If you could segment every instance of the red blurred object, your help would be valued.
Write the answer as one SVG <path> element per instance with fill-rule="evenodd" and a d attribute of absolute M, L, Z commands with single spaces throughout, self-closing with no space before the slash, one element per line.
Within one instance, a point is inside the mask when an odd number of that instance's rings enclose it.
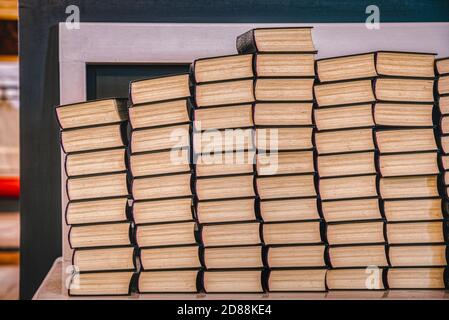
<path fill-rule="evenodd" d="M 0 177 L 0 197 L 8 197 L 19 198 L 20 192 L 20 181 L 19 177 Z"/>

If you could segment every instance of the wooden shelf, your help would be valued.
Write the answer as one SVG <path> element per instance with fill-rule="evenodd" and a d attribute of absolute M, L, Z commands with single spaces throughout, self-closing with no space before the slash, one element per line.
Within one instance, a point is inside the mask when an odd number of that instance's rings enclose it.
<path fill-rule="evenodd" d="M 405 290 L 383 291 L 339 291 L 323 293 L 280 293 L 258 294 L 131 294 L 130 296 L 108 297 L 69 297 L 65 285 L 67 278 L 71 275 L 64 273 L 70 262 L 62 262 L 62 258 L 58 258 L 54 263 L 51 269 L 33 298 L 35 300 L 48 300 L 87 299 L 91 300 L 95 299 L 136 300 L 252 300 L 256 299 L 265 300 L 322 300 L 326 299 L 335 300 L 351 299 L 358 300 L 401 299 L 415 299 L 436 300 L 449 299 L 449 292 L 442 290 Z"/>

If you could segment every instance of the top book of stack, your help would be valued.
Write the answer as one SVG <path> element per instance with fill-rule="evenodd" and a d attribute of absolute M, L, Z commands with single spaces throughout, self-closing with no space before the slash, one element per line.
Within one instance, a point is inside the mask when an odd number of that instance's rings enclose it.
<path fill-rule="evenodd" d="M 312 38 L 312 27 L 293 27 L 291 28 L 261 28 L 253 29 L 237 37 L 236 43 L 239 54 L 250 53 L 268 53 L 273 52 L 277 53 L 286 52 L 309 53 L 316 53 Z"/>

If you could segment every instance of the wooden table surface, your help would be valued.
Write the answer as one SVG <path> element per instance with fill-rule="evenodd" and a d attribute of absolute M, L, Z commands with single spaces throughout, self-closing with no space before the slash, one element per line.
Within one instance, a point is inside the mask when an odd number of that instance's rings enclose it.
<path fill-rule="evenodd" d="M 138 294 L 134 293 L 129 296 L 111 297 L 69 297 L 65 285 L 71 274 L 65 272 L 70 263 L 64 262 L 59 257 L 53 265 L 47 276 L 32 299 L 37 300 L 84 299 L 119 299 L 142 300 L 246 300 L 283 300 L 287 299 L 298 300 L 318 300 L 329 299 L 334 300 L 349 299 L 360 300 L 373 299 L 377 300 L 382 299 L 434 299 L 438 300 L 445 299 L 449 299 L 449 292 L 441 290 L 403 290 L 381 291 L 338 291 L 323 293 L 280 293 L 258 294 Z"/>

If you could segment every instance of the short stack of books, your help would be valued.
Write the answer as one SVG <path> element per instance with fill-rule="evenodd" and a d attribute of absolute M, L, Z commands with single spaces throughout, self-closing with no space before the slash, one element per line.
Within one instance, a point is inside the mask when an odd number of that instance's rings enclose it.
<path fill-rule="evenodd" d="M 191 167 L 191 98 L 189 73 L 134 81 L 130 85 L 130 98 L 129 115 L 131 128 L 129 165 L 132 178 L 132 191 L 133 201 L 132 212 L 136 228 L 136 242 L 139 248 L 139 255 L 141 266 L 137 286 L 138 291 L 144 293 L 197 292 L 197 279 L 200 267 L 200 247 L 198 241 L 198 231 L 193 209 L 192 183 L 194 179 Z"/>
<path fill-rule="evenodd" d="M 237 38 L 237 48 L 240 54 L 253 54 L 255 82 L 254 122 L 256 129 L 256 185 L 258 197 L 258 209 L 263 220 L 263 240 L 267 248 L 266 261 L 269 271 L 267 278 L 267 287 L 270 292 L 289 291 L 324 291 L 326 268 L 324 256 L 325 248 L 321 234 L 321 219 L 318 211 L 315 181 L 312 108 L 313 104 L 313 86 L 315 79 L 314 54 L 316 53 L 313 41 L 311 28 L 276 28 L 272 29 L 256 29 L 248 31 Z"/>
<path fill-rule="evenodd" d="M 61 130 L 60 136 L 62 149 L 65 153 L 66 191 L 69 202 L 66 208 L 66 223 L 71 226 L 68 240 L 73 251 L 72 262 L 74 271 L 69 287 L 69 295 L 125 295 L 130 293 L 133 275 L 136 268 L 135 257 L 136 253 L 132 238 L 133 228 L 131 220 L 128 199 L 129 194 L 127 172 L 126 151 L 127 141 L 126 136 L 127 116 L 126 100 L 118 99 L 107 99 L 59 106 L 55 110 Z"/>
<path fill-rule="evenodd" d="M 378 275 L 374 275 L 368 287 L 366 280 L 369 276 L 367 267 L 381 268 L 387 265 L 384 231 L 384 222 L 382 218 L 377 187 L 377 174 L 375 162 L 375 154 L 376 148 L 373 133 L 374 124 L 373 107 L 375 100 L 373 81 L 376 76 L 375 53 L 362 54 L 317 60 L 317 74 L 320 82 L 315 86 L 316 106 L 314 113 L 317 129 L 315 137 L 318 154 L 317 161 L 317 169 L 319 177 L 319 192 L 321 200 L 321 208 L 326 224 L 326 235 L 329 246 L 327 254 L 330 268 L 326 280 L 327 286 L 330 290 L 347 289 L 383 289 L 382 269 L 374 270 Z"/>
<path fill-rule="evenodd" d="M 376 125 L 376 141 L 379 152 L 378 167 L 380 176 L 379 189 L 382 200 L 382 207 L 387 222 L 385 234 L 388 241 L 388 256 L 389 266 L 385 279 L 390 289 L 425 289 L 444 288 L 443 274 L 445 269 L 440 267 L 446 265 L 445 228 L 442 201 L 439 190 L 438 148 L 435 134 L 433 117 L 435 113 L 434 102 L 434 64 L 435 58 L 433 54 L 388 52 L 390 53 L 378 53 L 376 67 L 380 76 L 376 83 L 376 96 L 378 100 L 375 106 L 374 113 Z"/>
<path fill-rule="evenodd" d="M 196 212 L 201 228 L 201 236 L 204 247 L 203 258 L 204 272 L 201 279 L 205 293 L 228 292 L 263 292 L 262 280 L 263 270 L 263 248 L 260 236 L 261 224 L 256 213 L 254 179 L 254 139 L 253 106 L 254 99 L 253 76 L 253 56 L 249 54 L 208 58 L 196 60 L 192 68 L 192 76 L 195 82 L 194 142 L 196 177 L 196 193 L 197 197 Z"/>

